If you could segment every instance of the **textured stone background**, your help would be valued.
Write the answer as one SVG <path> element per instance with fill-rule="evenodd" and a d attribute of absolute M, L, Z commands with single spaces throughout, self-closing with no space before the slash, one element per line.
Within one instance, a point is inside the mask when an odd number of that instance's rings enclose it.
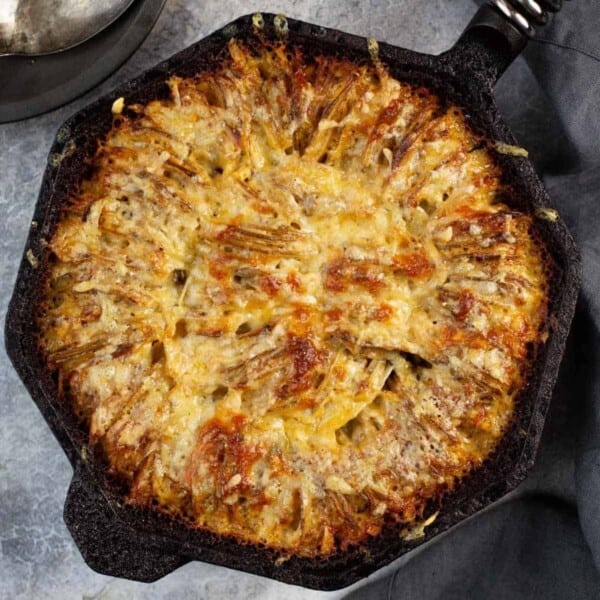
<path fill-rule="evenodd" d="M 236 598 L 259 599 L 338 598 L 342 593 L 319 594 L 249 575 L 200 563 L 191 563 L 151 586 L 97 575 L 85 565 L 62 520 L 62 508 L 72 472 L 69 464 L 10 365 L 2 345 L 0 354 L 0 600 L 23 598 L 91 599 L 218 598 L 225 600 Z M 3 322 L 51 141 L 59 125 L 74 112 L 111 88 L 181 49 L 238 16 L 261 9 L 276 12 L 426 52 L 439 53 L 451 45 L 474 11 L 472 0 L 322 0 L 263 2 L 179 0 L 168 0 L 165 9 L 150 36 L 128 62 L 106 82 L 82 98 L 48 114 L 21 122 L 0 126 L 0 318 Z M 510 114 L 510 96 L 525 97 L 524 89 L 528 84 L 525 69 L 517 69 L 503 83 L 500 90 L 506 98 L 505 107 Z M 533 98 L 530 102 L 532 111 L 544 110 L 543 101 Z M 530 148 L 534 159 L 542 153 Z M 513 123 L 519 136 L 520 123 Z"/>

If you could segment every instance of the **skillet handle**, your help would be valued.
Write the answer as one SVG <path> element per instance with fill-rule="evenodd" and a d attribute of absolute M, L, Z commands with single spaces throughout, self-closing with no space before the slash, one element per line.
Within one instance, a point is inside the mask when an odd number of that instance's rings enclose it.
<path fill-rule="evenodd" d="M 465 53 L 483 60 L 483 70 L 488 81 L 493 85 L 525 47 L 530 38 L 534 36 L 536 26 L 544 26 L 548 21 L 551 13 L 558 12 L 562 7 L 562 0 L 488 0 L 476 13 L 455 45 L 448 54 L 458 64 L 456 59 L 464 63 Z"/>

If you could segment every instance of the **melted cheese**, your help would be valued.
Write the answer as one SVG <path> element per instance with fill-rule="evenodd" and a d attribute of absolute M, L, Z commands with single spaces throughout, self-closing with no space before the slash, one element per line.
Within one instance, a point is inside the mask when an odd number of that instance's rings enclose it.
<path fill-rule="evenodd" d="M 196 526 L 301 555 L 328 554 L 376 535 L 390 518 L 406 525 L 420 522 L 425 505 L 486 459 L 508 426 L 527 365 L 527 348 L 539 341 L 546 305 L 544 262 L 528 216 L 509 209 L 498 197 L 511 193 L 500 184 L 501 173 L 486 145 L 469 129 L 459 108 L 443 106 L 431 92 L 392 79 L 381 65 L 361 66 L 328 57 L 310 62 L 283 47 L 250 49 L 231 41 L 230 56 L 217 71 L 169 81 L 171 98 L 135 107 L 116 100 L 115 124 L 95 156 L 95 172 L 68 205 L 49 245 L 56 258 L 50 269 L 46 303 L 39 318 L 48 364 L 58 371 L 75 409 L 90 422 L 90 443 L 102 445 L 112 470 L 128 483 L 130 502 L 154 504 Z"/>

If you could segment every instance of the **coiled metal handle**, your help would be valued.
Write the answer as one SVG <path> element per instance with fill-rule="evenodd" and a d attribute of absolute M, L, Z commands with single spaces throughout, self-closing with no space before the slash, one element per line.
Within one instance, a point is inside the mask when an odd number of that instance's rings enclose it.
<path fill-rule="evenodd" d="M 520 30 L 531 38 L 535 33 L 535 26 L 547 24 L 549 13 L 559 11 L 562 6 L 562 0 L 490 0 L 492 4 Z"/>

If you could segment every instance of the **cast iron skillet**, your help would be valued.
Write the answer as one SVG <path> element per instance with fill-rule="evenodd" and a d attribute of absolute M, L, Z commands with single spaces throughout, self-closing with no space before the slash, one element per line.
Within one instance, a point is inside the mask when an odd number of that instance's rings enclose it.
<path fill-rule="evenodd" d="M 188 76 L 218 63 L 231 36 L 245 41 L 259 35 L 268 38 L 284 37 L 291 46 L 299 47 L 309 57 L 321 54 L 347 57 L 359 61 L 371 60 L 366 39 L 279 16 L 266 14 L 242 17 L 75 114 L 58 131 L 50 156 L 6 321 L 6 346 L 13 364 L 72 463 L 75 472 L 65 504 L 65 521 L 86 562 L 98 572 L 143 581 L 154 581 L 190 560 L 201 560 L 316 589 L 329 590 L 347 586 L 465 519 L 513 489 L 525 476 L 532 465 L 574 311 L 581 275 L 580 259 L 571 236 L 556 213 L 548 209 L 549 199 L 530 162 L 521 157 L 498 155 L 507 180 L 517 190 L 510 201 L 513 207 L 535 215 L 534 224 L 544 240 L 553 264 L 548 340 L 535 357 L 530 380 L 518 399 L 515 419 L 496 452 L 452 493 L 446 496 L 436 520 L 427 528 L 422 539 L 404 541 L 392 527 L 362 546 L 326 559 L 293 558 L 279 562 L 277 552 L 190 529 L 154 512 L 124 505 L 122 491 L 107 478 L 101 458 L 87 451 L 87 432 L 59 398 L 55 381 L 44 365 L 36 347 L 36 328 L 33 316 L 39 298 L 48 258 L 44 243 L 51 235 L 61 207 L 85 174 L 82 165 L 96 151 L 96 141 L 112 127 L 111 103 L 122 95 L 127 103 L 147 101 L 170 94 L 164 80 L 174 74 Z M 492 91 L 494 83 L 527 42 L 526 28 L 504 16 L 500 10 L 487 6 L 480 9 L 454 48 L 436 58 L 380 43 L 377 54 L 396 78 L 426 85 L 442 97 L 463 106 L 474 128 L 493 139 L 514 145 L 515 140 L 498 113 Z M 512 0 L 515 5 L 531 5 L 531 0 Z"/>

